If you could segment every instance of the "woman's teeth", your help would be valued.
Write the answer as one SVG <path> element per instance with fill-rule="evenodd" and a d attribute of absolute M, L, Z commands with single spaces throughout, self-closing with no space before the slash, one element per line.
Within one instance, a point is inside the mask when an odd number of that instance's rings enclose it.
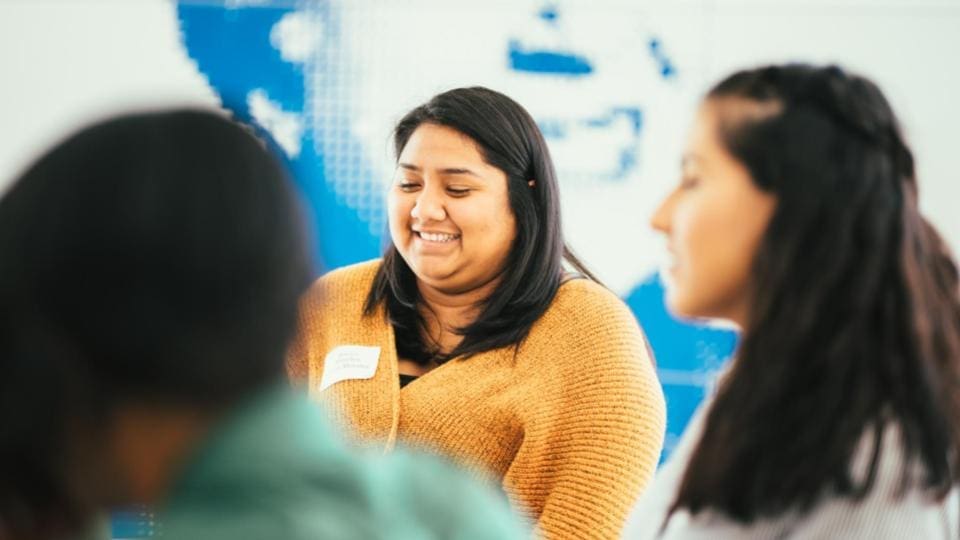
<path fill-rule="evenodd" d="M 457 239 L 459 235 L 448 234 L 442 233 L 438 233 L 418 232 L 417 234 L 423 239 L 428 241 L 435 242 L 449 242 Z"/>

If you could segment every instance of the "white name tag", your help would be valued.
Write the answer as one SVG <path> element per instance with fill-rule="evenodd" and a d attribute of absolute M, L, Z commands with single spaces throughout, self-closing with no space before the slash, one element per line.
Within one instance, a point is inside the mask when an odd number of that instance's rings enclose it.
<path fill-rule="evenodd" d="M 348 345 L 342 345 L 334 348 L 325 356 L 324 369 L 320 383 L 319 391 L 323 391 L 339 381 L 354 379 L 368 379 L 373 377 L 377 368 L 380 352 L 380 347 L 372 346 Z"/>

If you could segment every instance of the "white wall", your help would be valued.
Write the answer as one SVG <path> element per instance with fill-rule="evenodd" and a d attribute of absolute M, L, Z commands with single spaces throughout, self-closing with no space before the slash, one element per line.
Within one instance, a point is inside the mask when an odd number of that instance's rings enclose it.
<path fill-rule="evenodd" d="M 1 0 L 0 5 L 0 175 L 0 191 L 39 153 L 73 129 L 117 111 L 174 104 L 219 104 L 218 100 L 182 50 L 173 4 L 161 0 Z"/>
<path fill-rule="evenodd" d="M 960 188 L 954 163 L 956 130 L 960 123 L 960 65 L 955 57 L 960 51 L 960 0 L 695 0 L 625 2 L 654 17 L 662 28 L 702 37 L 699 41 L 687 39 L 677 45 L 679 55 L 695 55 L 701 70 L 691 75 L 702 90 L 734 68 L 766 62 L 797 60 L 838 62 L 874 78 L 887 93 L 901 117 L 918 158 L 922 206 L 956 250 L 960 252 Z M 0 9 L 0 190 L 40 151 L 76 126 L 107 114 L 136 107 L 180 103 L 217 104 L 216 98 L 183 52 L 172 4 L 163 0 L 3 0 Z M 677 141 L 663 141 L 663 147 L 675 152 Z M 665 167 L 661 174 L 673 174 Z"/>
<path fill-rule="evenodd" d="M 713 44 L 708 53 L 710 79 L 715 79 L 745 63 L 796 60 L 819 62 L 836 62 L 867 75 L 879 84 L 898 113 L 917 160 L 922 208 L 951 243 L 956 253 L 960 253 L 960 172 L 954 160 L 960 124 L 960 12 L 959 0 L 714 0 L 707 3 Z"/>

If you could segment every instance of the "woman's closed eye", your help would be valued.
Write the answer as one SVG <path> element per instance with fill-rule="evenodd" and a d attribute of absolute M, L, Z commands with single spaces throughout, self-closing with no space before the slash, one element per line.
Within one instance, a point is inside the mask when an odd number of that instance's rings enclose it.
<path fill-rule="evenodd" d="M 406 192 L 410 192 L 414 191 L 420 187 L 420 183 L 418 182 L 406 180 L 400 180 L 397 185 L 400 190 Z"/>
<path fill-rule="evenodd" d="M 473 190 L 471 188 L 459 186 L 448 186 L 446 189 L 449 194 L 455 197 L 461 197 L 465 196 Z"/>

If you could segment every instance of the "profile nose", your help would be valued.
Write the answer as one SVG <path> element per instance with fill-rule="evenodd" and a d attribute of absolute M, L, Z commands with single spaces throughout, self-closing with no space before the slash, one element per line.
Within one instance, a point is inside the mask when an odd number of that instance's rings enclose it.
<path fill-rule="evenodd" d="M 671 226 L 676 192 L 673 191 L 663 199 L 651 217 L 650 221 L 650 225 L 653 229 L 665 234 L 669 234 Z"/>

